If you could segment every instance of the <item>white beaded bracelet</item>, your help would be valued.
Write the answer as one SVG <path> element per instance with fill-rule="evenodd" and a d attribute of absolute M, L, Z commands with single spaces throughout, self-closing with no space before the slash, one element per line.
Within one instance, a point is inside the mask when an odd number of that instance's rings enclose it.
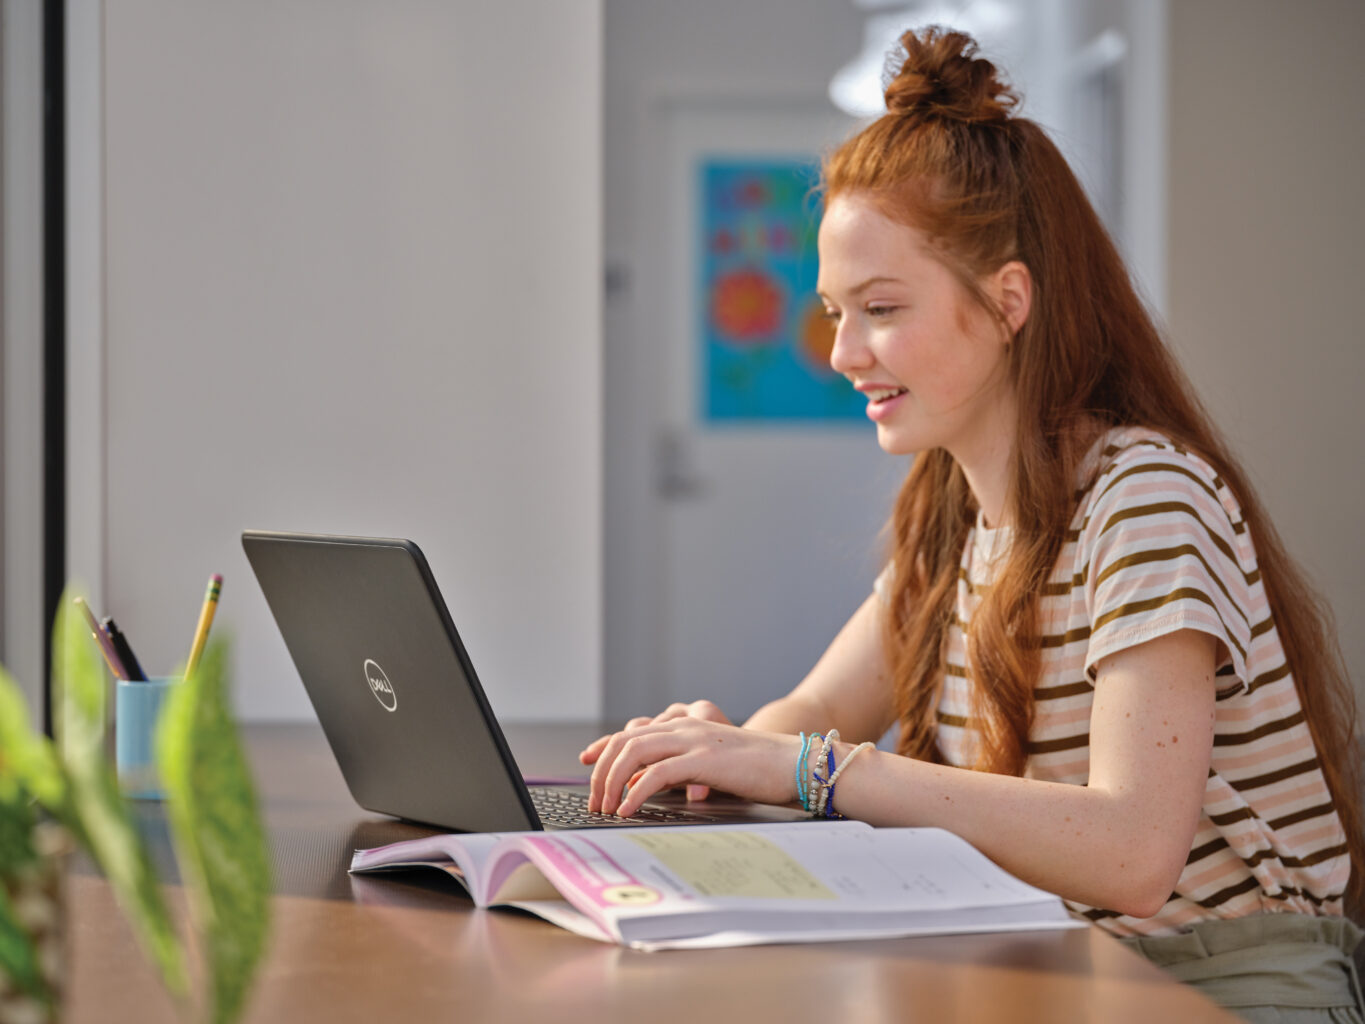
<path fill-rule="evenodd" d="M 834 787 L 839 778 L 856 756 L 866 749 L 875 748 L 875 744 L 871 741 L 864 741 L 855 747 L 843 761 L 836 768 L 822 789 L 820 796 L 821 812 L 823 816 L 832 817 L 837 815 L 832 803 Z"/>

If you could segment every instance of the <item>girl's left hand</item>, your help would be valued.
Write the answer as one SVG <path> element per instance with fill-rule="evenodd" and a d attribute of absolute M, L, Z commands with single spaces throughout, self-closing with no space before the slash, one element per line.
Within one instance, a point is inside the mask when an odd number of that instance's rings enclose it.
<path fill-rule="evenodd" d="M 597 755 L 590 783 L 589 810 L 629 817 L 656 792 L 689 783 L 709 786 L 755 801 L 781 804 L 796 800 L 795 765 L 802 744 L 798 736 L 755 731 L 728 724 L 688 716 L 631 726 L 607 738 Z"/>
<path fill-rule="evenodd" d="M 724 724 L 731 724 L 730 720 L 719 707 L 709 700 L 702 699 L 687 704 L 676 702 L 654 717 L 636 717 L 627 722 L 623 729 L 628 729 L 652 723 L 658 723 L 684 717 L 692 717 Z M 614 734 L 608 734 L 597 739 L 579 754 L 581 762 L 587 765 L 595 764 L 603 749 Z M 702 785 L 688 785 L 686 798 L 690 801 L 706 800 L 709 794 L 709 787 Z"/>

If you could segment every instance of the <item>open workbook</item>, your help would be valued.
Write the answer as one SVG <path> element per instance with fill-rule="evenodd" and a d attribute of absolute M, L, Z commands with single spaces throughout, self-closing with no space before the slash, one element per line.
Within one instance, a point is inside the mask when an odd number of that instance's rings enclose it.
<path fill-rule="evenodd" d="M 526 910 L 580 935 L 642 949 L 688 948 L 889 937 L 933 933 L 1050 929 L 1079 926 L 1056 897 L 1015 879 L 958 836 L 939 829 L 875 829 L 859 821 L 835 821 L 749 826 L 704 826 L 598 829 L 577 831 L 438 835 L 355 852 L 350 871 L 357 873 L 435 866 L 461 881 L 479 907 L 508 906 Z"/>

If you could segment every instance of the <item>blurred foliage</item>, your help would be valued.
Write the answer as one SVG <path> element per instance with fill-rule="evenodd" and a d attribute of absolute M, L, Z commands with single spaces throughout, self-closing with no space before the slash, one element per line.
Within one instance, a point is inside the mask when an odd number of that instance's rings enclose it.
<path fill-rule="evenodd" d="M 130 803 L 122 792 L 106 748 L 106 675 L 87 627 L 73 607 L 74 592 L 69 589 L 59 608 L 53 636 L 53 700 L 56 742 L 34 731 L 23 694 L 11 677 L 0 668 L 0 985 L 32 998 L 52 1019 L 59 1014 L 59 994 L 45 975 L 34 929 L 19 911 L 17 894 L 25 893 L 53 857 L 38 840 L 41 830 L 60 826 L 100 867 L 142 948 L 185 1013 L 219 1024 L 229 1024 L 241 1015 L 268 937 L 271 884 L 267 843 L 249 770 L 228 701 L 226 642 L 213 641 L 192 678 L 175 687 L 158 729 L 158 768 L 166 790 L 165 809 L 190 909 L 190 925 L 204 958 L 205 992 L 196 1000 L 189 982 L 187 937 L 177 932 Z"/>
<path fill-rule="evenodd" d="M 176 852 L 190 897 L 190 905 L 208 964 L 210 1017 L 214 1024 L 227 1024 L 240 1014 L 267 939 L 271 885 L 268 847 L 248 766 L 236 730 L 226 690 L 226 650 L 223 644 L 210 644 L 194 675 L 173 691 L 158 730 L 157 755 Z"/>

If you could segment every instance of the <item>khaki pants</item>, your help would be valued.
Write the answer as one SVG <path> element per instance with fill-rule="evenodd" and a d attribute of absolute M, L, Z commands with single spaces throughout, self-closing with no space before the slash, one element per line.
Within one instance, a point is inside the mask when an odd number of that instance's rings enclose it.
<path fill-rule="evenodd" d="M 1362 933 L 1351 921 L 1341 917 L 1314 917 L 1291 912 L 1204 921 L 1176 935 L 1127 937 L 1121 940 L 1163 969 L 1254 1024 L 1281 1022 L 1364 1024 L 1359 978 L 1351 955 Z"/>

